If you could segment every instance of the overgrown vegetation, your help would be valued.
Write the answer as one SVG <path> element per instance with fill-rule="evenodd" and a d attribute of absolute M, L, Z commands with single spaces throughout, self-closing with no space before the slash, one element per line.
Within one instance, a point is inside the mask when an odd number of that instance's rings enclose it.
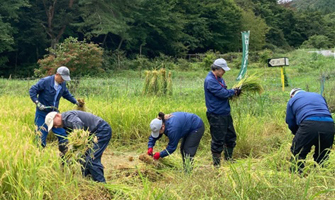
<path fill-rule="evenodd" d="M 244 95 L 237 101 L 231 102 L 232 114 L 238 137 L 234 158 L 236 163 L 223 163 L 223 167 L 216 169 L 211 167 L 210 142 L 209 126 L 206 117 L 206 109 L 204 99 L 203 82 L 210 68 L 206 70 L 178 71 L 170 70 L 173 77 L 173 94 L 169 96 L 144 96 L 141 89 L 144 85 L 144 71 L 140 76 L 138 71 L 125 71 L 113 73 L 110 78 L 83 78 L 74 93 L 77 98 L 85 97 L 86 110 L 105 119 L 112 127 L 112 139 L 102 158 L 107 184 L 98 184 L 81 176 L 80 168 L 66 166 L 62 167 L 58 152 L 57 141 L 48 141 L 48 146 L 42 150 L 34 143 L 35 133 L 34 120 L 35 106 L 27 95 L 28 88 L 38 80 L 16 80 L 0 79 L 0 126 L 3 130 L 0 134 L 0 199 L 205 199 L 335 199 L 335 152 L 334 148 L 327 166 L 323 168 L 315 165 L 311 154 L 307 157 L 306 174 L 300 175 L 290 172 L 290 147 L 293 136 L 289 131 L 285 122 L 285 110 L 291 88 L 287 88 L 282 92 L 280 68 L 270 68 L 248 67 L 248 74 L 262 74 L 261 82 L 264 89 L 263 94 Z M 184 174 L 180 153 L 178 151 L 160 161 L 161 165 L 147 164 L 139 160 L 139 156 L 147 151 L 147 140 L 150 133 L 149 126 L 150 120 L 156 116 L 158 111 L 168 112 L 181 111 L 195 113 L 203 119 L 206 129 L 195 158 L 195 166 L 192 174 Z M 327 75 L 324 92 L 328 102 L 334 102 L 335 73 L 332 67 L 335 63 L 334 59 L 316 55 L 300 50 L 286 54 L 290 59 L 290 65 L 285 69 L 291 87 L 299 87 L 312 92 L 320 92 L 320 75 Z M 229 88 L 233 87 L 239 69 L 233 68 L 223 76 Z M 75 105 L 61 99 L 60 112 L 76 109 Z M 155 151 L 163 150 L 168 142 L 165 136 L 155 144 Z"/>
<path fill-rule="evenodd" d="M 35 70 L 35 75 L 38 77 L 45 75 L 51 75 L 55 73 L 58 67 L 63 66 L 67 66 L 70 70 L 72 76 L 89 76 L 96 75 L 99 73 L 103 73 L 104 70 L 101 68 L 102 64 L 102 58 L 103 50 L 98 45 L 91 43 L 87 43 L 84 41 L 79 41 L 75 38 L 69 36 L 63 43 L 57 44 L 55 48 L 48 48 L 49 54 L 43 59 L 38 60 L 40 67 L 38 70 Z"/>

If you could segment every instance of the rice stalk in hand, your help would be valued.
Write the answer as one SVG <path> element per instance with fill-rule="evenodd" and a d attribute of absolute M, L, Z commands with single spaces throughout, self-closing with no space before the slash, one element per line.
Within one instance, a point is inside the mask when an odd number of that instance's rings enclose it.
<path fill-rule="evenodd" d="M 77 104 L 77 110 L 84 111 L 86 111 L 85 104 L 85 103 L 84 99 L 77 99 L 77 100 L 79 104 L 78 106 Z"/>
<path fill-rule="evenodd" d="M 233 88 L 240 88 L 242 91 L 242 93 L 256 93 L 261 94 L 264 90 L 263 86 L 260 83 L 260 82 L 259 78 L 254 75 L 256 74 L 254 74 L 250 76 L 247 76 L 239 81 L 236 85 L 233 86 Z"/>
<path fill-rule="evenodd" d="M 94 151 L 93 150 L 94 143 L 98 143 L 98 139 L 94 134 L 90 134 L 90 133 L 91 132 L 80 129 L 75 129 L 67 136 L 68 142 L 67 146 L 68 150 L 65 155 L 65 158 L 70 161 L 83 161 L 87 152 L 91 149 L 90 153 L 93 155 Z"/>

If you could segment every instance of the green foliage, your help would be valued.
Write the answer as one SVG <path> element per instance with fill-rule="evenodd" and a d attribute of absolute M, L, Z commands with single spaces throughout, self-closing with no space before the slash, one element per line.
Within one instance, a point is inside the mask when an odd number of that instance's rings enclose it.
<path fill-rule="evenodd" d="M 250 40 L 249 49 L 252 50 L 261 50 L 264 46 L 266 43 L 266 35 L 269 30 L 269 26 L 266 23 L 264 19 L 263 19 L 259 16 L 255 16 L 254 12 L 251 11 L 253 10 L 245 10 L 245 12 L 242 12 L 242 30 L 246 31 L 250 30 Z"/>
<path fill-rule="evenodd" d="M 264 65 L 267 65 L 268 59 L 272 58 L 273 56 L 273 52 L 271 50 L 265 49 L 265 50 L 258 52 L 259 58 L 258 62 Z"/>
<path fill-rule="evenodd" d="M 279 48 L 287 50 L 298 47 L 314 35 L 322 35 L 329 38 L 329 42 L 326 46 L 335 42 L 335 27 L 332 1 L 321 0 L 315 1 L 310 0 L 303 2 L 299 0 L 284 4 L 279 4 L 277 0 L 206 0 L 202 1 L 194 0 L 180 0 L 176 1 L 162 0 L 116 0 L 112 1 L 104 0 L 99 1 L 93 0 L 48 0 L 38 1 L 16 0 L 9 1 L 1 0 L 0 17 L 0 74 L 7 77 L 11 74 L 15 76 L 31 76 L 35 63 L 44 56 L 48 47 L 55 48 L 58 43 L 69 37 L 77 37 L 99 45 L 106 50 L 102 68 L 106 70 L 140 69 L 152 69 L 164 67 L 170 69 L 184 69 L 193 68 L 198 69 L 197 65 L 187 66 L 187 62 L 181 62 L 177 67 L 174 62 L 167 62 L 161 55 L 165 55 L 173 59 L 177 57 L 184 57 L 188 54 L 197 54 L 206 52 L 210 49 L 224 53 L 242 51 L 240 32 L 250 30 L 250 50 L 256 51 L 264 49 L 276 50 Z M 142 59 L 129 60 L 140 56 L 154 61 L 150 63 Z M 301 4 L 301 9 L 296 10 L 292 5 Z M 236 67 L 241 67 L 236 63 L 232 63 Z M 164 60 L 164 66 L 159 61 Z"/>
<path fill-rule="evenodd" d="M 284 82 L 284 86 L 287 87 L 289 86 L 288 77 L 286 72 L 286 68 L 284 66 L 283 68 Z"/>
<path fill-rule="evenodd" d="M 15 23 L 19 18 L 19 12 L 20 8 L 24 7 L 28 7 L 28 4 L 26 0 L 17 0 L 9 1 L 1 0 L 0 3 L 0 38 L 0 76 L 7 75 L 7 72 L 11 69 L 5 65 L 9 60 L 9 54 L 15 50 L 14 46 L 15 42 L 15 38 L 14 37 L 15 35 L 18 31 L 18 27 L 14 26 L 17 24 Z"/>
<path fill-rule="evenodd" d="M 320 11 L 324 13 L 331 13 L 335 12 L 335 5 L 333 1 L 325 0 L 292 0 L 292 5 L 298 9 L 301 10 L 315 10 Z"/>
<path fill-rule="evenodd" d="M 316 35 L 309 37 L 309 39 L 302 44 L 301 47 L 304 48 L 318 48 L 316 49 L 328 48 L 332 46 L 332 44 L 330 40 L 327 36 L 321 35 Z"/>
<path fill-rule="evenodd" d="M 203 58 L 201 63 L 201 67 L 206 70 L 210 69 L 211 65 L 213 64 L 214 60 L 218 58 L 218 53 L 214 52 L 211 50 L 210 50 L 206 52 L 204 57 Z"/>
<path fill-rule="evenodd" d="M 67 66 L 70 70 L 72 75 L 74 76 L 95 75 L 104 71 L 102 69 L 102 57 L 103 51 L 98 45 L 91 43 L 87 43 L 84 41 L 78 41 L 76 38 L 70 37 L 60 44 L 57 44 L 56 49 L 49 48 L 50 55 L 46 55 L 44 59 L 40 59 L 38 62 L 40 66 L 39 70 L 35 70 L 37 75 L 53 74 L 59 66 Z"/>

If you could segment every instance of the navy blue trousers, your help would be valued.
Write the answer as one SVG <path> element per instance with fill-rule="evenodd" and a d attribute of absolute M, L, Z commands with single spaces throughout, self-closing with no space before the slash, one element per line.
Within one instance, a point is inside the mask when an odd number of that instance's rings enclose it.
<path fill-rule="evenodd" d="M 89 149 L 86 153 L 85 161 L 83 165 L 82 171 L 84 176 L 91 175 L 92 175 L 93 180 L 99 182 L 106 182 L 104 175 L 104 168 L 101 162 L 101 158 L 104 151 L 107 147 L 112 135 L 112 130 L 110 126 L 107 122 L 102 122 L 99 126 L 99 127 L 95 133 L 95 135 L 98 139 L 98 143 L 94 143 L 93 149 Z M 92 151 L 94 152 L 92 157 Z"/>

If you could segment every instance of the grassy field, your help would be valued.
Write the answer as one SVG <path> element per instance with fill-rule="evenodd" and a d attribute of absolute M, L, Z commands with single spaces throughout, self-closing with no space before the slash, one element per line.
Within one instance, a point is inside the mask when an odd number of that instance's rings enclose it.
<path fill-rule="evenodd" d="M 144 72 L 126 71 L 111 74 L 109 78 L 82 78 L 76 87 L 73 81 L 69 87 L 77 98 L 85 98 L 87 110 L 105 119 L 113 128 L 112 139 L 102 158 L 105 169 L 106 184 L 100 184 L 82 177 L 78 166 L 68 166 L 62 167 L 58 154 L 57 142 L 51 138 L 46 149 L 39 149 L 34 142 L 35 133 L 34 120 L 35 107 L 29 98 L 28 89 L 38 80 L 10 80 L 0 79 L 0 126 L 2 130 L 0 134 L 0 199 L 273 199 L 335 199 L 335 153 L 332 152 L 327 167 L 323 168 L 314 165 L 311 154 L 307 158 L 306 174 L 300 175 L 289 172 L 290 147 L 293 136 L 288 129 L 285 120 L 286 104 L 289 98 L 289 91 L 294 87 L 300 87 L 308 91 L 320 93 L 320 81 L 323 74 L 326 78 L 324 92 L 330 107 L 335 105 L 335 59 L 326 58 L 300 50 L 283 56 L 290 58 L 290 65 L 286 70 L 290 86 L 283 91 L 281 85 L 280 68 L 271 68 L 265 67 L 248 69 L 248 74 L 256 73 L 260 77 L 265 90 L 262 95 L 243 95 L 239 100 L 231 102 L 233 120 L 238 136 L 234 156 L 236 163 L 225 163 L 218 169 L 212 168 L 211 163 L 209 125 L 206 118 L 206 109 L 204 99 L 203 83 L 208 71 L 191 71 L 185 72 L 173 71 L 173 95 L 168 97 L 142 96 Z M 167 113 L 181 111 L 195 113 L 205 121 L 206 130 L 195 159 L 195 168 L 191 174 L 184 174 L 179 150 L 167 157 L 161 160 L 159 167 L 141 162 L 138 157 L 147 150 L 147 139 L 150 133 L 149 124 L 159 111 Z M 229 88 L 234 85 L 239 69 L 233 69 L 224 75 Z M 75 109 L 75 106 L 63 99 L 60 104 L 60 112 Z M 156 144 L 154 151 L 162 151 L 168 142 L 165 137 Z"/>

